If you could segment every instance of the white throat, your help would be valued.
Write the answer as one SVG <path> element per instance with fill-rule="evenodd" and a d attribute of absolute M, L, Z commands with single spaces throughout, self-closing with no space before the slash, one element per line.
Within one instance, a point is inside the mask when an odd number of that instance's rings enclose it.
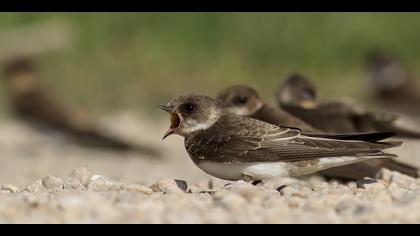
<path fill-rule="evenodd" d="M 264 104 L 263 102 L 259 101 L 258 102 L 254 109 L 250 109 L 247 107 L 229 107 L 229 110 L 233 113 L 238 114 L 236 115 L 246 116 L 250 116 L 256 113 Z"/>
<path fill-rule="evenodd" d="M 201 130 L 205 130 L 209 128 L 216 123 L 220 116 L 220 111 L 212 109 L 211 108 L 208 119 L 204 122 L 198 122 L 197 120 L 189 119 L 183 119 L 181 122 L 181 127 L 178 128 L 177 132 L 178 134 L 183 136 L 193 132 Z"/>

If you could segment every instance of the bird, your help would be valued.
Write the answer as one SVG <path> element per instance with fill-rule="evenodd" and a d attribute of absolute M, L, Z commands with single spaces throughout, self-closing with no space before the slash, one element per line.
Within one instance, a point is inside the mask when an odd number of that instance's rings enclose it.
<path fill-rule="evenodd" d="M 387 109 L 417 117 L 420 117 L 420 108 L 418 104 L 420 104 L 420 86 L 416 78 L 409 69 L 405 67 L 401 61 L 393 54 L 382 48 L 376 48 L 369 51 L 366 55 L 365 61 L 369 84 L 377 101 L 378 101 Z"/>
<path fill-rule="evenodd" d="M 143 154 L 148 157 L 156 158 L 161 156 L 160 152 L 156 149 L 145 145 L 136 144 L 132 144 L 127 141 L 111 136 L 101 128 L 97 126 L 97 121 L 87 117 L 72 109 L 58 98 L 54 92 L 41 83 L 40 78 L 40 73 L 37 68 L 34 58 L 25 56 L 17 56 L 2 61 L 1 66 L 1 79 L 4 83 L 9 95 L 11 108 L 14 115 L 22 121 L 38 130 L 47 131 L 51 131 L 62 134 L 77 144 L 87 147 L 91 147 L 116 151 L 129 151 Z"/>
<path fill-rule="evenodd" d="M 256 90 L 248 86 L 242 85 L 233 85 L 235 86 L 230 86 L 220 91 L 217 96 L 217 100 L 232 112 L 240 115 L 247 116 L 267 122 L 275 125 L 296 127 L 307 132 L 319 133 L 320 131 L 298 118 L 288 113 L 281 109 L 278 109 L 269 105 L 261 98 Z"/>
<path fill-rule="evenodd" d="M 360 135 L 329 136 L 324 134 L 317 136 L 306 135 L 299 128 L 283 127 L 267 123 L 253 118 L 232 113 L 216 100 L 205 95 L 195 94 L 185 94 L 173 98 L 165 105 L 160 108 L 169 113 L 171 123 L 163 138 L 176 134 L 184 137 L 184 144 L 187 152 L 195 165 L 203 171 L 212 176 L 225 180 L 233 181 L 242 180 L 248 182 L 261 181 L 291 177 L 298 177 L 310 174 L 326 169 L 378 158 L 396 158 L 396 154 L 386 153 L 385 149 L 400 146 L 403 142 L 393 141 L 384 141 L 388 138 L 392 137 L 394 133 L 375 133 Z"/>
<path fill-rule="evenodd" d="M 320 101 L 318 91 L 314 84 L 306 76 L 296 73 L 289 76 L 281 82 L 276 92 L 276 97 L 279 108 L 302 120 L 317 129 L 327 133 L 353 133 L 376 132 L 396 132 L 398 137 L 407 138 L 420 139 L 420 133 L 396 124 L 397 116 L 392 114 L 388 114 L 369 111 L 366 111 L 349 103 L 338 101 L 324 102 Z"/>
<path fill-rule="evenodd" d="M 383 168 L 388 168 L 416 178 L 420 176 L 418 168 L 404 163 L 399 162 L 393 159 L 380 159 L 376 160 L 370 160 L 341 167 L 337 167 L 318 172 L 323 176 L 329 179 L 335 179 L 343 181 L 351 181 L 361 179 L 365 177 L 375 178 L 376 174 Z M 245 85 L 227 87 L 221 91 L 217 97 L 218 101 L 229 110 L 234 113 L 247 116 L 275 125 L 279 125 L 278 121 L 272 118 L 274 116 L 269 112 L 276 109 L 272 108 L 267 112 L 260 112 L 258 116 L 254 114 L 256 104 L 264 104 L 257 92 L 257 91 Z M 300 96 L 290 92 L 286 97 L 295 97 L 289 101 L 303 100 L 306 108 L 312 107 L 316 109 L 317 92 L 310 81 L 306 80 L 304 83 L 296 83 L 298 88 L 304 91 L 309 91 L 308 95 Z M 319 126 L 315 123 L 313 128 L 304 131 L 308 133 L 321 133 L 331 135 L 350 134 L 356 135 L 356 133 L 348 133 L 349 129 L 342 129 L 340 133 L 327 127 L 329 122 L 334 128 L 336 116 L 340 117 L 340 115 L 333 114 L 328 116 L 323 116 L 319 118 L 323 123 L 326 118 L 326 128 Z M 301 128 L 298 123 L 294 122 L 290 119 L 286 119 L 282 117 L 283 113 L 287 117 L 292 117 L 294 116 L 279 108 L 280 113 L 272 112 L 283 121 L 280 125 L 284 126 Z M 317 114 L 312 115 L 315 119 Z M 308 126 L 313 127 L 311 122 Z M 309 114 L 308 118 L 313 118 Z M 245 103 L 239 101 L 246 101 Z M 340 118 L 336 118 L 340 121 Z M 305 120 L 299 122 L 305 122 Z M 365 133 L 369 132 L 365 130 Z"/>

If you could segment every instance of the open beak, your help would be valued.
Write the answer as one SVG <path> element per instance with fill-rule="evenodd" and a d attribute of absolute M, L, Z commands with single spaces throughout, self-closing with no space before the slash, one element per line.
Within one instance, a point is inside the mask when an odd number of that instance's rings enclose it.
<path fill-rule="evenodd" d="M 159 106 L 161 109 L 169 113 L 173 112 L 172 111 L 172 109 L 168 106 L 160 105 L 162 106 Z"/>
<path fill-rule="evenodd" d="M 174 112 L 173 112 L 171 108 L 167 106 L 160 106 L 161 109 L 169 113 L 170 115 L 171 124 L 169 129 L 167 130 L 162 139 L 163 140 L 167 137 L 172 134 L 174 134 L 178 127 L 180 123 L 180 117 Z"/>

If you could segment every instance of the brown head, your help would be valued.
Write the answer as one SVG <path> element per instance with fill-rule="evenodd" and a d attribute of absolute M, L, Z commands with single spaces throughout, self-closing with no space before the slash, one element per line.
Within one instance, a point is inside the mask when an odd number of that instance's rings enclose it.
<path fill-rule="evenodd" d="M 223 108 L 217 101 L 205 95 L 190 94 L 188 95 L 184 95 L 171 99 L 167 105 L 160 107 L 169 113 L 171 118 L 171 123 L 170 127 L 163 137 L 163 139 L 172 134 L 177 134 L 183 136 L 185 136 L 193 132 L 206 129 L 210 127 L 219 119 L 222 114 Z"/>
<path fill-rule="evenodd" d="M 264 103 L 257 92 L 257 91 L 250 87 L 242 85 L 235 85 L 237 86 L 232 86 L 220 91 L 217 97 L 217 100 L 230 111 L 236 114 L 247 116 L 251 116 L 255 113 L 262 107 L 264 106 Z"/>
<path fill-rule="evenodd" d="M 283 81 L 278 88 L 276 94 L 276 98 L 279 105 L 290 105 L 300 107 L 307 109 L 313 108 L 317 106 L 318 101 L 317 92 L 315 87 L 313 83 L 308 79 L 302 75 L 298 74 L 292 74 Z"/>
<path fill-rule="evenodd" d="M 385 50 L 383 49 L 374 49 L 367 53 L 366 60 L 366 64 L 369 75 L 370 84 L 375 90 L 380 91 L 387 91 L 397 89 L 402 86 L 407 82 L 409 78 L 409 74 L 402 66 L 397 58 Z"/>
<path fill-rule="evenodd" d="M 33 74 L 35 71 L 35 64 L 33 60 L 31 58 L 27 57 L 14 57 L 9 59 L 8 59 L 1 62 L 1 76 L 4 80 L 8 80 L 13 79 L 20 76 L 20 75 Z"/>
<path fill-rule="evenodd" d="M 28 91 L 32 90 L 35 85 L 35 79 L 37 71 L 36 70 L 36 66 L 31 58 L 27 57 L 14 57 L 9 59 L 1 61 L 1 74 L 0 76 L 3 81 L 6 82 L 7 87 L 12 93 L 17 94 L 25 93 Z"/>

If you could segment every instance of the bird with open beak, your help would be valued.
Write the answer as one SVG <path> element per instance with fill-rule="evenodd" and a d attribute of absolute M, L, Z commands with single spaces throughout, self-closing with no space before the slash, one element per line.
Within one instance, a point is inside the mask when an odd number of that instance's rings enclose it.
<path fill-rule="evenodd" d="M 163 110 L 169 112 L 171 120 L 170 127 L 163 137 L 165 138 L 172 134 L 177 134 L 184 137 L 185 147 L 192 161 L 203 171 L 218 178 L 226 180 L 243 180 L 248 182 L 275 179 L 291 176 L 296 177 L 314 173 L 318 171 L 334 167 L 346 165 L 371 159 L 396 157 L 396 155 L 387 153 L 382 150 L 401 145 L 401 142 L 381 141 L 392 136 L 392 133 L 377 133 L 362 135 L 342 135 L 338 136 L 316 135 L 305 135 L 298 129 L 278 126 L 248 117 L 235 114 L 228 110 L 216 100 L 204 95 L 189 94 L 173 98 L 166 106 L 162 106 Z"/>

